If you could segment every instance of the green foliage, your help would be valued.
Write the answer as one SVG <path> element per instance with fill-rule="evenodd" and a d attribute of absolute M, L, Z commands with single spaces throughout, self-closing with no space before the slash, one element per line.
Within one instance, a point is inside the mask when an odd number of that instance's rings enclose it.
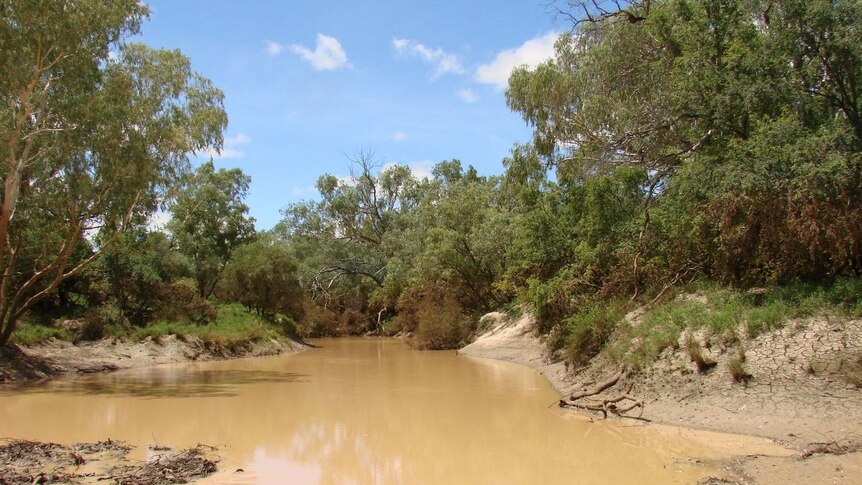
<path fill-rule="evenodd" d="M 4 345 L 14 330 L 18 319 L 34 304 L 93 261 L 128 226 L 141 222 L 155 209 L 167 186 L 188 166 L 187 154 L 221 145 L 226 116 L 222 107 L 223 94 L 191 69 L 189 60 L 178 51 L 157 50 L 124 41 L 135 34 L 148 9 L 137 1 L 36 2 L 15 0 L 5 3 L 0 11 L 0 95 L 5 101 L 0 108 L 0 138 L 7 151 L 0 166 L 4 186 L 0 216 L 0 270 L 4 289 L 0 303 L 3 330 L 0 341 Z M 86 234 L 99 233 L 102 244 L 80 260 L 76 255 Z"/>
<path fill-rule="evenodd" d="M 149 337 L 157 337 L 165 335 L 189 335 L 199 338 L 205 342 L 211 342 L 228 347 L 232 345 L 268 339 L 281 339 L 284 335 L 285 328 L 247 311 L 240 304 L 225 304 L 217 306 L 217 318 L 207 325 L 159 320 L 143 328 L 137 329 L 131 334 L 131 338 L 139 340 Z"/>
<path fill-rule="evenodd" d="M 584 365 L 603 348 L 612 336 L 625 313 L 625 300 L 619 300 L 606 303 L 593 304 L 581 309 L 573 315 L 564 319 L 563 323 L 565 331 L 565 348 L 564 353 L 568 361 L 578 366 Z"/>
<path fill-rule="evenodd" d="M 262 315 L 270 317 L 280 312 L 297 320 L 302 318 L 304 294 L 297 278 L 297 265 L 284 241 L 264 234 L 255 241 L 237 248 L 222 275 L 220 296 L 230 300 L 239 302 Z"/>
<path fill-rule="evenodd" d="M 254 219 L 247 215 L 249 208 L 243 201 L 248 191 L 251 179 L 239 169 L 214 169 L 213 162 L 201 164 L 195 172 L 186 175 L 171 208 L 171 218 L 167 225 L 180 252 L 193 261 L 198 290 L 201 297 L 207 298 L 213 293 L 223 270 L 235 250 L 242 244 L 251 240 L 254 234 Z"/>

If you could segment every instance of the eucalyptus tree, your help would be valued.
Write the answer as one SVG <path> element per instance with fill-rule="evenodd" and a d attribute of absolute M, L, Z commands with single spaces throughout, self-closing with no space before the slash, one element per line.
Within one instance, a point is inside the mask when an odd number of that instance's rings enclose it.
<path fill-rule="evenodd" d="M 238 247 L 252 239 L 255 233 L 254 219 L 248 216 L 249 207 L 244 203 L 251 179 L 238 168 L 216 170 L 211 161 L 200 165 L 194 172 L 186 174 L 179 186 L 176 198 L 171 207 L 171 218 L 167 224 L 179 251 L 192 259 L 200 297 L 207 298 L 212 294 L 223 270 L 229 261 L 232 254 Z"/>
<path fill-rule="evenodd" d="M 320 298 L 327 304 L 340 295 L 354 293 L 359 289 L 368 295 L 384 285 L 393 248 L 397 243 L 400 219 L 415 206 L 415 189 L 417 182 L 408 167 L 399 165 L 381 166 L 375 163 L 371 154 L 362 152 L 353 158 L 349 177 L 341 178 L 326 173 L 317 180 L 317 188 L 321 195 L 321 200 L 298 203 L 285 208 L 278 230 L 304 253 L 303 281 L 315 298 Z"/>
<path fill-rule="evenodd" d="M 286 241 L 267 233 L 258 236 L 255 241 L 243 245 L 236 250 L 225 270 L 220 283 L 219 290 L 228 299 L 240 302 L 249 309 L 268 317 L 281 313 L 295 319 L 302 318 L 304 297 L 297 274 L 298 266 Z"/>
<path fill-rule="evenodd" d="M 21 315 L 65 280 L 92 262 L 129 224 L 142 222 L 156 207 L 164 188 L 188 167 L 188 153 L 221 145 L 226 118 L 222 93 L 207 80 L 192 71 L 189 60 L 178 51 L 156 50 L 124 40 L 137 32 L 148 11 L 144 5 L 135 0 L 58 2 L 45 0 L 4 0 L 0 5 L 0 138 L 3 148 L 0 175 L 3 181 L 0 227 L 0 345 L 9 340 Z M 70 257 L 82 238 L 89 238 L 98 232 L 101 236 L 89 255 L 70 267 Z"/>

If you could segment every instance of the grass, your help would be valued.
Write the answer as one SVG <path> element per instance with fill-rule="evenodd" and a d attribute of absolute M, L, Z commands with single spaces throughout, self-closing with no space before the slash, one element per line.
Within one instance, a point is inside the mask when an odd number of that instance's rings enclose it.
<path fill-rule="evenodd" d="M 147 337 L 157 338 L 168 335 L 187 335 L 196 337 L 206 342 L 213 342 L 226 347 L 240 343 L 268 339 L 281 339 L 291 328 L 293 323 L 289 321 L 282 325 L 275 324 L 253 313 L 247 311 L 241 304 L 222 304 L 217 306 L 218 317 L 213 321 L 207 324 L 199 325 L 191 323 L 183 323 L 156 321 L 145 327 L 136 329 L 128 336 L 134 340 L 142 340 Z"/>
<path fill-rule="evenodd" d="M 75 337 L 72 333 L 66 330 L 48 326 L 40 323 L 32 322 L 25 320 L 20 320 L 13 335 L 13 342 L 23 345 L 31 345 L 55 338 L 68 341 L 73 341 Z"/>
<path fill-rule="evenodd" d="M 194 336 L 206 342 L 212 342 L 224 346 L 266 339 L 280 339 L 295 332 L 295 326 L 289 318 L 283 317 L 275 319 L 281 323 L 274 323 L 245 309 L 241 304 L 216 304 L 218 318 L 207 324 L 182 323 L 162 321 L 156 321 L 144 327 L 128 327 L 116 324 L 105 324 L 102 328 L 102 334 L 106 337 L 110 336 L 122 339 L 142 340 L 148 337 L 158 338 L 169 335 L 189 335 Z M 25 320 L 21 321 L 13 337 L 15 342 L 24 345 L 31 345 L 54 338 L 75 342 L 76 336 L 72 332 L 50 326 L 40 321 Z"/>
<path fill-rule="evenodd" d="M 672 299 L 651 309 L 642 316 L 639 324 L 632 326 L 622 326 L 605 350 L 613 360 L 626 363 L 634 369 L 642 369 L 656 360 L 666 348 L 678 349 L 683 330 L 707 328 L 707 334 L 728 346 L 737 344 L 744 338 L 754 338 L 766 332 L 780 328 L 790 319 L 826 314 L 850 318 L 862 316 L 862 278 L 843 278 L 826 285 L 796 284 L 769 288 L 764 291 L 752 292 L 740 291 L 705 282 L 679 289 L 678 293 L 691 296 Z M 699 349 L 686 348 L 689 353 L 696 362 Z"/>
<path fill-rule="evenodd" d="M 617 300 L 608 303 L 596 304 L 587 307 L 578 313 L 564 320 L 566 332 L 564 347 L 564 354 L 568 360 L 577 366 L 584 365 L 603 348 L 611 337 L 625 313 L 625 300 Z"/>
<path fill-rule="evenodd" d="M 736 354 L 730 357 L 727 362 L 728 370 L 735 381 L 747 384 L 753 376 L 749 373 L 744 364 L 745 360 L 745 353 L 743 349 L 739 347 Z"/>

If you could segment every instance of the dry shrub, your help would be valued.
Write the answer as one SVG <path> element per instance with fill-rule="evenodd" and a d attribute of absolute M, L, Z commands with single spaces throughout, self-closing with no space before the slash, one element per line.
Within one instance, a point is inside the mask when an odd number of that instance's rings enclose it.
<path fill-rule="evenodd" d="M 352 308 L 348 307 L 341 312 L 337 318 L 337 331 L 339 335 L 359 335 L 364 333 L 369 330 L 369 318 L 361 312 Z"/>
<path fill-rule="evenodd" d="M 156 312 L 156 319 L 172 322 L 204 324 L 216 319 L 218 315 L 214 307 L 206 300 L 199 296 L 196 282 L 190 278 L 180 278 L 161 285 L 159 292 L 159 306 Z"/>
<path fill-rule="evenodd" d="M 802 192 L 792 191 L 788 193 L 747 194 L 733 195 L 714 200 L 709 211 L 718 224 L 719 231 L 716 270 L 719 276 L 728 281 L 747 284 L 752 283 L 789 281 L 795 278 L 818 279 L 838 275 L 857 270 L 860 265 L 859 248 L 862 244 L 862 212 L 859 208 L 858 196 L 829 198 L 819 197 Z"/>
<path fill-rule="evenodd" d="M 337 314 L 331 310 L 318 305 L 310 300 L 306 300 L 304 304 L 304 316 L 297 324 L 297 332 L 300 337 L 307 338 L 333 337 L 338 335 L 338 327 L 339 323 Z"/>
<path fill-rule="evenodd" d="M 411 344 L 418 349 L 436 350 L 456 348 L 464 343 L 472 331 L 471 320 L 465 313 L 456 296 L 439 285 L 429 284 L 419 288 L 411 289 L 405 292 L 399 300 L 398 307 L 399 314 L 398 318 L 399 324 L 404 331 L 413 331 Z"/>

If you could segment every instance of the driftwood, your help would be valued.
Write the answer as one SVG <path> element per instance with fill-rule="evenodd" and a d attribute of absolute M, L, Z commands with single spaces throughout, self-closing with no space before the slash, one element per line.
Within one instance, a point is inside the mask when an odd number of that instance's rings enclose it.
<path fill-rule="evenodd" d="M 620 369 L 615 375 L 591 389 L 572 394 L 568 399 L 562 399 L 558 402 L 560 407 L 566 407 L 602 413 L 603 417 L 607 418 L 609 413 L 622 417 L 643 420 L 642 416 L 645 403 L 632 395 L 634 384 L 630 385 L 626 392 L 616 396 L 600 400 L 588 399 L 598 395 L 617 384 L 626 374 L 624 369 Z M 630 415 L 626 414 L 638 408 L 638 415 Z"/>

